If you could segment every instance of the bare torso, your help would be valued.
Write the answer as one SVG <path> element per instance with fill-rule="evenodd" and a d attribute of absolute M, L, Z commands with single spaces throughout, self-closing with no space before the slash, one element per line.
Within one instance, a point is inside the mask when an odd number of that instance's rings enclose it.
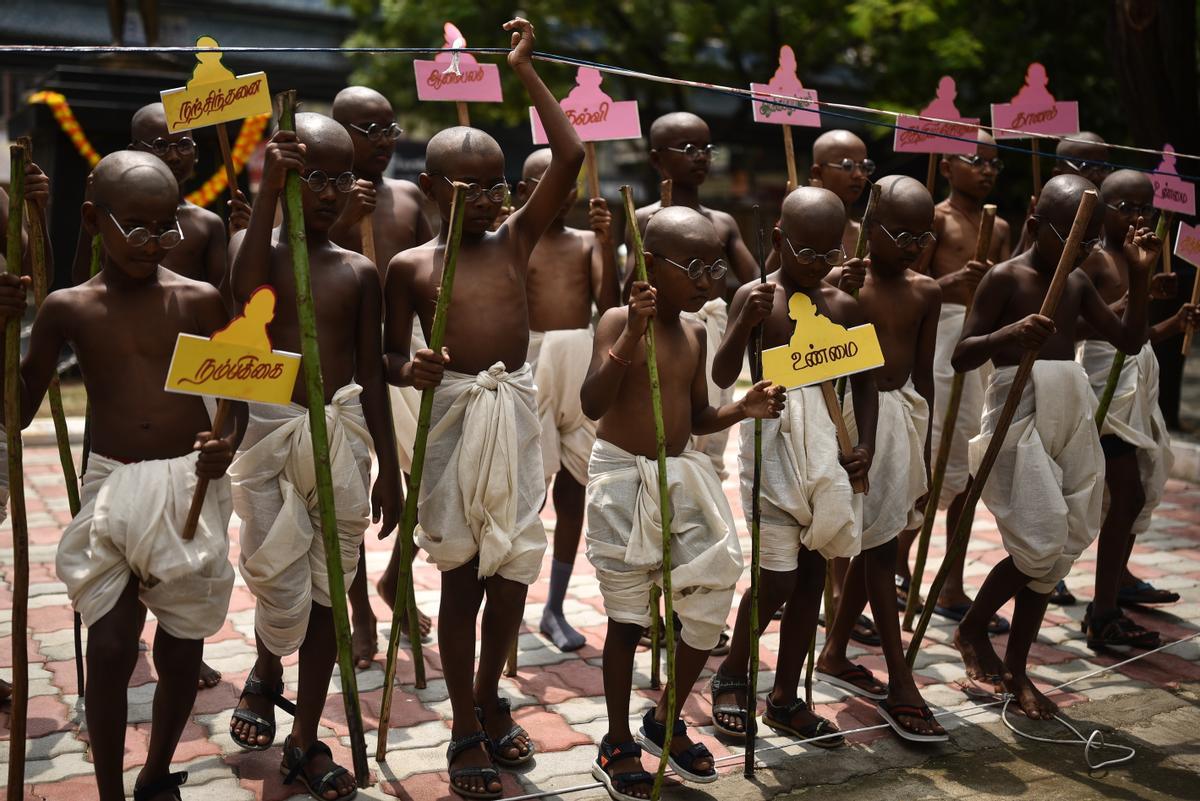
<path fill-rule="evenodd" d="M 424 227 L 421 223 L 422 210 L 419 201 L 419 191 L 413 182 L 384 178 L 376 187 L 376 206 L 372 216 L 376 261 L 382 274 L 392 258 L 398 253 L 421 244 L 418 232 Z"/>
<path fill-rule="evenodd" d="M 874 371 L 878 390 L 882 392 L 901 388 L 909 381 L 923 346 L 931 347 L 936 329 L 940 293 L 934 280 L 907 269 L 901 276 L 882 281 L 873 272 L 869 272 L 858 296 L 860 306 L 868 321 L 874 325 L 886 363 Z M 923 342 L 923 333 L 929 334 L 927 342 Z M 932 349 L 927 355 L 932 365 Z M 928 331 L 923 332 L 923 326 L 929 326 Z"/>
<path fill-rule="evenodd" d="M 938 238 L 932 252 L 930 275 L 936 279 L 961 270 L 974 256 L 983 211 L 963 210 L 946 199 L 935 206 L 934 230 Z M 1006 260 L 1010 254 L 1008 222 L 996 217 L 987 258 L 996 263 Z M 969 302 L 969 291 L 964 285 L 943 285 L 943 302 L 964 305 Z"/>
<path fill-rule="evenodd" d="M 556 230 L 552 227 L 541 238 L 530 256 L 527 281 L 529 324 L 533 331 L 545 331 L 584 328 L 591 323 L 593 294 L 592 281 L 592 254 L 596 238 L 594 233 L 566 227 Z"/>

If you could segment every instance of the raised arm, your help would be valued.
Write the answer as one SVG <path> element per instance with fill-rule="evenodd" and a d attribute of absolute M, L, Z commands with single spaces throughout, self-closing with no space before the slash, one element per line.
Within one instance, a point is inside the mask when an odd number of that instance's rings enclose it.
<path fill-rule="evenodd" d="M 34 321 L 26 354 L 21 363 L 19 375 L 21 383 L 20 406 L 22 415 L 21 428 L 28 426 L 40 406 L 50 381 L 56 370 L 60 351 L 67 340 L 64 327 L 73 317 L 60 293 L 51 293 L 41 307 Z M 12 319 L 20 320 L 24 314 L 26 294 L 31 282 L 29 277 L 0 272 L 0 345 L 6 341 L 7 322 Z M 4 390 L 6 378 L 0 370 L 0 393 Z"/>
<path fill-rule="evenodd" d="M 771 313 L 775 292 L 775 283 L 753 282 L 742 286 L 736 291 L 729 313 L 730 322 L 715 355 L 712 367 L 712 381 L 722 388 L 732 386 L 741 370 L 742 360 L 747 351 L 754 328 Z"/>
<path fill-rule="evenodd" d="M 591 250 L 591 274 L 592 296 L 600 315 L 620 304 L 616 257 L 611 228 L 612 217 L 604 198 L 594 198 L 589 201 L 589 221 L 594 237 Z"/>
<path fill-rule="evenodd" d="M 760 270 L 758 262 L 750 252 L 741 235 L 740 229 L 730 214 L 729 219 L 730 234 L 726 246 L 727 253 L 731 262 L 731 268 L 741 284 L 749 283 L 760 277 Z"/>
<path fill-rule="evenodd" d="M 952 366 L 956 372 L 965 372 L 976 368 L 990 359 L 1000 350 L 1015 343 L 1034 344 L 1033 338 L 1041 335 L 1041 342 L 1054 331 L 1053 321 L 1039 315 L 1030 315 L 1015 323 L 1001 327 L 999 323 L 1002 313 L 1014 288 L 1014 278 L 1005 271 L 990 270 L 981 280 L 964 324 L 963 335 L 952 356 Z"/>
<path fill-rule="evenodd" d="M 272 240 L 275 212 L 283 192 L 286 175 L 289 170 L 303 171 L 305 146 L 299 142 L 294 132 L 280 130 L 272 137 L 266 148 L 262 183 L 253 205 L 249 227 L 233 238 L 230 246 L 231 258 L 230 282 L 234 301 L 239 304 L 245 303 L 256 288 L 269 282 Z"/>
<path fill-rule="evenodd" d="M 1149 287 L 1148 274 L 1158 260 L 1163 244 L 1148 227 L 1128 227 L 1122 249 L 1130 272 L 1128 299 L 1122 316 L 1119 320 L 1109 306 L 1105 304 L 1091 280 L 1084 280 L 1079 314 L 1094 332 L 1128 355 L 1136 355 L 1150 336 L 1147 321 Z"/>

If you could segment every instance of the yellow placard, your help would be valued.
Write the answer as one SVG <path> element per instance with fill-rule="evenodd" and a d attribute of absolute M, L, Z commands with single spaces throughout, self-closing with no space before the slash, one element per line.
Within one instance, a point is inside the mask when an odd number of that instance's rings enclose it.
<path fill-rule="evenodd" d="M 271 97 L 265 71 L 236 76 L 221 63 L 221 51 L 209 52 L 196 53 L 197 63 L 192 78 L 186 86 L 162 91 L 160 95 L 164 106 L 168 130 L 171 133 L 272 113 Z M 217 41 L 205 35 L 197 40 L 196 47 L 218 48 Z"/>
<path fill-rule="evenodd" d="M 775 384 L 791 388 L 811 385 L 882 366 L 884 359 L 873 325 L 867 324 L 848 329 L 836 324 L 820 314 L 808 296 L 802 293 L 794 293 L 789 300 L 789 317 L 795 321 L 795 329 L 789 344 L 763 351 L 763 377 Z"/>
<path fill-rule="evenodd" d="M 226 327 L 209 338 L 186 334 L 179 335 L 168 374 L 165 389 L 172 392 L 285 405 L 290 403 L 301 359 L 298 354 L 272 350 L 266 326 L 274 317 L 275 295 L 273 289 L 264 286 L 255 291 L 247 303 L 242 315 L 233 319 Z"/>

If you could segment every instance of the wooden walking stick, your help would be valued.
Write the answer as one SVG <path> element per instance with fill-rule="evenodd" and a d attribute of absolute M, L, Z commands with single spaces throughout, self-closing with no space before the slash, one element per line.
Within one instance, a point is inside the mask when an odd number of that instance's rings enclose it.
<path fill-rule="evenodd" d="M 6 323 L 4 406 L 4 419 L 8 452 L 8 468 L 13 544 L 12 611 L 11 621 L 12 657 L 12 685 L 7 800 L 22 801 L 25 787 L 25 753 L 29 684 L 28 648 L 29 543 L 23 480 L 20 357 L 20 340 L 21 320 L 14 315 Z M 22 261 L 22 223 L 25 187 L 25 168 L 28 155 L 26 140 L 10 145 L 10 202 L 7 231 L 6 272 L 20 276 Z"/>
<path fill-rule="evenodd" d="M 429 348 L 439 354 L 444 344 L 466 204 L 463 195 L 465 185 L 455 182 L 450 211 L 449 231 L 443 253 L 442 272 L 429 339 Z M 417 521 L 418 505 L 435 392 L 435 388 L 426 388 L 422 393 L 414 442 L 409 484 L 401 526 L 402 565 L 407 565 L 407 584 L 411 585 L 412 540 Z M 385 756 L 395 678 L 398 643 L 401 634 L 394 620 L 389 637 L 383 696 L 379 720 L 376 759 L 383 762 Z M 415 682 L 418 689 L 425 686 L 424 667 L 415 604 L 410 607 L 409 618 L 410 641 L 415 665 Z M 405 583 L 405 574 L 398 583 L 393 608 L 399 608 Z"/>
<path fill-rule="evenodd" d="M 661 688 L 661 673 L 660 669 L 662 640 L 660 625 L 663 619 L 660 613 L 660 605 L 661 591 L 656 585 L 651 587 L 650 602 L 652 612 L 650 630 L 651 665 L 650 688 L 656 690 Z M 673 180 L 668 178 L 660 181 L 660 209 L 672 206 L 672 196 Z M 627 207 L 628 219 L 636 229 L 636 217 L 632 210 Z M 674 621 L 672 620 L 671 625 L 673 630 Z"/>
<path fill-rule="evenodd" d="M 878 183 L 873 183 L 870 188 L 867 206 L 860 224 L 860 228 L 857 238 L 853 257 L 857 259 L 865 258 L 868 245 L 868 227 L 874 216 L 876 207 L 881 190 Z M 845 397 L 847 378 L 843 376 L 836 381 L 838 408 Z M 855 290 L 850 294 L 856 298 L 859 292 Z"/>
<path fill-rule="evenodd" d="M 372 216 L 369 214 L 364 217 L 360 223 L 360 233 L 363 250 L 363 255 L 367 257 L 383 275 L 386 265 L 381 266 L 377 265 Z"/>
<path fill-rule="evenodd" d="M 652 800 L 657 801 L 661 797 L 662 785 L 670 752 L 674 723 L 677 716 L 675 676 L 675 642 L 673 616 L 670 537 L 672 517 L 672 510 L 669 491 L 665 439 L 654 332 L 654 322 L 652 318 L 648 323 L 645 335 L 645 349 L 650 383 L 651 403 L 655 426 L 663 558 L 662 567 L 662 593 L 665 608 L 664 629 L 667 664 L 667 716 L 663 748 L 652 791 Z M 634 223 L 632 231 L 637 280 L 648 281 L 641 233 Z M 621 187 L 627 218 L 635 221 L 635 208 L 631 189 L 628 185 Z"/>
<path fill-rule="evenodd" d="M 759 615 L 760 569 L 761 542 L 760 537 L 761 516 L 762 420 L 756 417 L 754 421 L 754 460 L 753 464 L 751 516 L 750 629 L 750 649 L 748 676 L 746 731 L 747 741 L 743 774 L 748 778 L 754 774 L 757 722 L 757 688 L 759 665 L 760 620 Z M 757 240 L 757 252 L 761 283 L 765 284 L 767 275 L 764 236 L 760 207 L 756 204 L 753 208 Z M 753 338 L 752 376 L 755 383 L 762 380 L 763 323 L 755 327 Z M 790 142 L 790 127 L 784 126 L 788 131 L 787 138 Z"/>
<path fill-rule="evenodd" d="M 912 622 L 916 614 L 917 600 L 923 580 L 928 551 L 950 453 L 964 386 L 965 374 L 956 372 L 953 377 L 949 396 L 944 415 L 938 449 L 928 491 L 922 526 L 918 539 L 917 551 L 904 612 L 903 627 L 905 631 L 912 631 Z M 983 208 L 974 257 L 974 261 L 984 261 L 989 251 L 997 208 L 994 204 L 986 204 Z M 968 295 L 965 316 L 969 310 L 974 294 L 972 290 Z M 947 527 L 951 526 L 953 521 L 947 521 Z"/>
<path fill-rule="evenodd" d="M 236 199 L 238 191 L 237 176 L 228 135 L 226 123 L 215 125 L 224 168 L 226 175 L 230 197 L 232 199 Z"/>
<path fill-rule="evenodd" d="M 458 122 L 459 125 L 469 127 L 471 124 L 468 106 L 465 101 L 456 101 L 456 107 Z"/>
<path fill-rule="evenodd" d="M 189 510 L 181 536 L 184 541 L 191 541 L 194 537 L 202 511 L 207 489 L 209 482 L 208 478 L 201 476 L 197 480 Z M 232 405 L 230 401 L 222 398 L 218 400 L 216 410 L 211 422 L 213 436 L 220 436 L 224 430 Z"/>
<path fill-rule="evenodd" d="M 324 390 L 301 198 L 300 175 L 290 170 L 286 177 L 284 212 L 289 248 L 294 269 L 303 371 L 316 478 L 316 484 L 338 657 L 338 664 L 347 725 L 349 731 L 355 776 L 359 787 L 369 787 L 370 779 L 356 676 L 351 650 L 351 634 L 330 467 L 329 442 L 324 400 Z M 276 97 L 280 104 L 279 129 L 295 131 L 296 90 L 287 90 Z"/>
<path fill-rule="evenodd" d="M 76 612 L 73 615 L 74 642 L 78 700 L 82 701 L 85 690 L 85 678 L 82 633 L 82 619 L 80 613 Z M 91 429 L 90 402 L 86 402 L 80 472 L 86 475 L 90 451 Z M 89 275 L 93 277 L 100 272 L 103 247 L 101 235 L 97 234 L 91 238 L 90 269 Z"/>
<path fill-rule="evenodd" d="M 936 188 L 937 170 L 940 159 L 940 155 L 935 153 L 930 153 L 928 163 L 925 187 L 932 197 Z"/>
<path fill-rule="evenodd" d="M 792 125 L 781 125 L 782 131 L 787 172 L 787 185 L 786 187 L 788 194 L 798 187 L 798 174 L 794 150 Z"/>
<path fill-rule="evenodd" d="M 908 664 L 913 665 L 935 606 L 932 600 L 937 598 L 952 566 L 965 552 L 976 507 L 991 470 L 1003 444 L 1037 357 L 1037 350 L 1027 350 L 1022 357 L 983 458 L 970 483 L 968 493 L 941 566 L 932 583 L 928 595 L 930 602 L 925 603 L 906 655 Z M 1074 266 L 1077 252 L 1098 198 L 1096 190 L 1086 190 L 1082 195 L 1073 223 L 1039 313 L 1043 316 L 1053 318 L 1068 278 Z"/>
<path fill-rule="evenodd" d="M 1040 158 L 1040 139 L 1034 136 L 1031 141 L 1031 151 L 1032 173 L 1035 203 L 1042 190 L 1042 184 Z"/>

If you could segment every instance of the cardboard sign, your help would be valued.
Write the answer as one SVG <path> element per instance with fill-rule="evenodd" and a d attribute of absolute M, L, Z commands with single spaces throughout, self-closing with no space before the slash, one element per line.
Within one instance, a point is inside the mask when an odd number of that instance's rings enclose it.
<path fill-rule="evenodd" d="M 276 295 L 272 288 L 265 286 L 254 291 L 242 313 L 210 338 L 185 334 L 179 335 L 168 374 L 165 389 L 171 392 L 286 405 L 290 403 L 301 359 L 298 354 L 272 350 L 266 327 L 274 316 Z"/>
<path fill-rule="evenodd" d="M 1200 267 L 1200 225 L 1190 225 L 1181 221 L 1176 232 L 1174 247 L 1174 255 L 1197 267 Z"/>
<path fill-rule="evenodd" d="M 1163 145 L 1164 157 L 1158 166 L 1158 172 L 1150 176 L 1154 186 L 1155 194 L 1153 202 L 1154 207 L 1167 211 L 1180 213 L 1191 216 L 1196 213 L 1195 188 L 1193 184 L 1179 178 L 1176 166 L 1176 159 L 1172 145 L 1168 143 Z"/>
<path fill-rule="evenodd" d="M 797 108 L 793 105 L 782 105 L 770 102 L 769 99 L 755 99 L 752 103 L 753 119 L 757 122 L 786 125 L 820 127 L 821 123 L 818 108 L 815 104 L 818 98 L 816 90 L 804 88 L 797 74 L 797 63 L 793 49 L 787 45 L 783 45 L 780 50 L 778 69 L 767 84 L 750 83 L 752 92 L 766 93 L 791 97 L 799 101 L 813 101 L 812 110 Z"/>
<path fill-rule="evenodd" d="M 1048 90 L 1048 77 L 1042 64 L 1034 62 L 1027 69 L 1024 85 L 1009 103 L 991 105 L 992 125 L 998 128 L 1007 128 L 1025 132 L 1056 135 L 1066 135 L 1079 132 L 1078 103 L 1073 101 L 1057 101 Z M 1012 138 L 1024 138 L 1017 134 L 1010 134 L 997 130 L 993 132 L 995 139 Z"/>
<path fill-rule="evenodd" d="M 582 66 L 577 72 L 576 85 L 560 103 L 561 108 L 582 140 L 587 142 L 641 138 L 640 120 L 637 101 L 615 101 L 600 89 L 603 77 L 597 69 Z M 542 145 L 549 143 L 536 109 L 530 107 L 529 111 L 534 144 Z"/>
<path fill-rule="evenodd" d="M 440 53 L 432 60 L 417 60 L 413 61 L 418 98 L 423 101 L 497 102 L 503 101 L 499 69 L 495 64 L 481 64 L 470 53 Z M 459 48 L 467 46 L 465 39 L 453 23 L 447 21 L 444 25 L 444 48 Z"/>
<path fill-rule="evenodd" d="M 976 135 L 979 118 L 963 118 L 955 105 L 956 85 L 951 76 L 943 76 L 939 82 L 935 99 L 919 112 L 922 116 L 942 119 L 948 122 L 935 122 L 917 117 L 902 115 L 898 117 L 894 138 L 894 151 L 898 152 L 955 154 L 972 155 L 977 152 Z"/>
<path fill-rule="evenodd" d="M 215 51 L 196 53 L 197 63 L 191 80 L 183 87 L 161 91 L 160 96 L 165 110 L 168 132 L 173 133 L 272 113 L 271 96 L 265 71 L 236 76 L 221 64 L 222 55 L 215 40 L 203 35 L 196 42 L 196 47 L 211 48 Z"/>
<path fill-rule="evenodd" d="M 884 358 L 873 325 L 867 324 L 848 329 L 841 327 L 819 313 L 807 295 L 797 292 L 788 300 L 789 316 L 796 324 L 789 345 L 768 349 L 763 352 L 763 375 L 765 379 L 788 388 L 807 386 L 875 368 L 884 364 Z"/>

